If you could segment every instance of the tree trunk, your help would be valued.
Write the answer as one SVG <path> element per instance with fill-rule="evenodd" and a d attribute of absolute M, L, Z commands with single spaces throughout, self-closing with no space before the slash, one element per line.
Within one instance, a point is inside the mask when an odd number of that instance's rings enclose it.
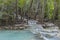
<path fill-rule="evenodd" d="M 31 0 L 30 6 L 27 12 L 25 13 L 30 13 L 29 12 L 32 6 L 33 2 L 33 0 Z M 27 20 L 27 25 L 28 23 L 29 17 Z M 28 15 L 29 14 L 27 14 L 27 15 Z"/>
<path fill-rule="evenodd" d="M 54 8 L 53 19 L 53 24 L 55 22 L 55 18 L 57 6 L 56 0 L 54 0 Z"/>
<path fill-rule="evenodd" d="M 18 0 L 16 0 L 16 21 L 18 21 L 18 5 L 17 7 Z"/>

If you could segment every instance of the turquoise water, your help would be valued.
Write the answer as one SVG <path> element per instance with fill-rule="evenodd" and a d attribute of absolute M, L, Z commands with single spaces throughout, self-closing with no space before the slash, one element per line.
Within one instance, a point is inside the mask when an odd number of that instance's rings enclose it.
<path fill-rule="evenodd" d="M 41 39 L 39 39 L 39 37 L 38 38 L 37 37 L 35 37 L 35 35 L 30 32 L 31 32 L 26 30 L 25 31 L 20 31 L 20 30 L 3 30 L 3 31 L 0 31 L 0 40 L 41 40 Z M 44 39 L 44 40 L 60 40 L 60 38 L 57 38 L 57 37 L 46 37 L 47 39 Z M 43 39 L 42 40 L 43 40 Z"/>
<path fill-rule="evenodd" d="M 16 31 L 12 30 L 14 31 L 10 30 L 6 30 L 4 31 L 0 31 L 0 40 L 31 40 L 34 36 L 30 31 L 26 31 L 14 30 Z"/>

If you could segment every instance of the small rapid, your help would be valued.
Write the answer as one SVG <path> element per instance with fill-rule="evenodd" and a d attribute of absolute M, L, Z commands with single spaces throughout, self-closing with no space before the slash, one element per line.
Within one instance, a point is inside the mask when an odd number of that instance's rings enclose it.
<path fill-rule="evenodd" d="M 41 24 L 36 24 L 37 21 L 33 20 L 29 20 L 28 23 L 29 27 L 30 26 L 29 30 L 38 37 L 39 37 L 40 40 L 41 40 L 41 38 L 44 40 L 60 40 L 60 38 L 56 37 L 56 36 L 58 32 L 58 31 L 53 30 L 55 31 L 51 30 L 47 30 L 43 28 Z"/>

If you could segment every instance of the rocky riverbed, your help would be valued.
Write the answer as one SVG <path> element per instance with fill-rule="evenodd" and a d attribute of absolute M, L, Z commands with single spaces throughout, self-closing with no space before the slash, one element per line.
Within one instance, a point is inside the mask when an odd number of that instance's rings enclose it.
<path fill-rule="evenodd" d="M 43 25 L 39 24 L 38 23 L 37 25 L 35 20 L 33 21 L 30 20 L 29 22 L 29 26 L 30 26 L 29 30 L 39 38 L 40 38 L 40 40 L 41 40 L 41 39 L 41 35 L 43 39 L 42 40 L 44 39 L 45 40 L 60 40 L 60 29 L 58 28 L 59 27 L 52 23 L 48 23 L 44 24 L 48 27 L 47 28 L 43 28 Z M 35 21 L 35 22 L 34 23 L 34 21 Z"/>

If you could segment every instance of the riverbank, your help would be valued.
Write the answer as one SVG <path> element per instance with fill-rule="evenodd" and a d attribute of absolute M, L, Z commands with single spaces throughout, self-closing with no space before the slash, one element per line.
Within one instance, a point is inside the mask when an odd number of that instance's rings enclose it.
<path fill-rule="evenodd" d="M 26 24 L 16 24 L 12 26 L 0 26 L 0 30 L 23 30 L 28 28 L 29 26 Z"/>

